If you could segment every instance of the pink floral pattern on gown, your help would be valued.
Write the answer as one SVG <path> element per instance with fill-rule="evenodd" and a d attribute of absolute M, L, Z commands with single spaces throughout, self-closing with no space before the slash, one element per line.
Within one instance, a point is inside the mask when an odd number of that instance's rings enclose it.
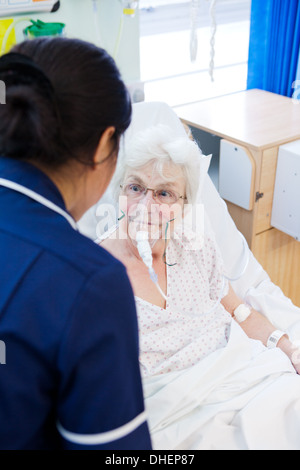
<path fill-rule="evenodd" d="M 214 351 L 227 345 L 232 317 L 217 300 L 228 294 L 228 283 L 223 276 L 223 263 L 214 241 L 211 237 L 206 237 L 201 248 L 196 251 L 187 249 L 185 244 L 180 240 L 171 239 L 167 248 L 166 259 L 168 264 L 177 263 L 173 266 L 167 266 L 167 299 L 166 310 L 137 297 L 136 298 L 140 337 L 140 363 L 143 377 L 171 372 L 189 368 Z"/>

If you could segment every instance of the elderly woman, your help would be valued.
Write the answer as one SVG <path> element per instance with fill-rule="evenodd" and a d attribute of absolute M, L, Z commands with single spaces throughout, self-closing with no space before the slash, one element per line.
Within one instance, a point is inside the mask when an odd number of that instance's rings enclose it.
<path fill-rule="evenodd" d="M 263 316 L 237 297 L 223 272 L 222 261 L 212 233 L 199 216 L 200 211 L 195 211 L 202 158 L 198 146 L 187 137 L 178 139 L 168 127 L 151 128 L 135 136 L 124 149 L 113 180 L 112 188 L 119 201 L 119 224 L 102 237 L 99 243 L 124 264 L 132 284 L 137 306 L 140 337 L 140 361 L 146 401 L 154 446 L 161 449 L 300 449 L 300 386 L 298 352 L 285 333 L 280 332 Z M 152 257 L 146 264 L 138 244 L 141 232 L 151 249 Z"/>

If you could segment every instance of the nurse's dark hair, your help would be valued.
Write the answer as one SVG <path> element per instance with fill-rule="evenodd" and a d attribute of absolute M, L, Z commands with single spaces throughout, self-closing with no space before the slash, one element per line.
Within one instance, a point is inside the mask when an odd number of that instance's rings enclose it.
<path fill-rule="evenodd" d="M 24 42 L 14 47 L 10 54 L 0 57 L 0 79 L 5 83 L 6 93 L 6 105 L 0 105 L 0 155 L 21 160 L 35 161 L 47 166 L 58 167 L 73 159 L 91 165 L 99 142 L 104 130 L 111 126 L 116 127 L 114 155 L 118 148 L 120 137 L 130 125 L 132 108 L 129 94 L 114 61 L 108 53 L 92 44 L 77 39 L 57 38 L 43 38 Z"/>

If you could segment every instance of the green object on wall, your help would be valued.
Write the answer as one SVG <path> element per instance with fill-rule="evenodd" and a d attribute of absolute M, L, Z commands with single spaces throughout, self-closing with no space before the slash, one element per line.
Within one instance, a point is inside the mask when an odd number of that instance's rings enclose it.
<path fill-rule="evenodd" d="M 32 25 L 24 29 L 24 33 L 25 37 L 31 39 L 39 37 L 50 36 L 63 36 L 65 29 L 65 23 L 46 23 L 38 19 L 37 21 L 31 20 Z"/>

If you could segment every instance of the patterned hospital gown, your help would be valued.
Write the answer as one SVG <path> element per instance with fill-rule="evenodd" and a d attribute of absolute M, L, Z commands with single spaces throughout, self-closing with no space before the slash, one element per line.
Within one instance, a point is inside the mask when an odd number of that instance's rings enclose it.
<path fill-rule="evenodd" d="M 228 341 L 229 334 L 232 317 L 218 301 L 228 293 L 228 284 L 223 275 L 223 263 L 212 237 L 206 236 L 201 249 L 195 250 L 186 249 L 186 245 L 181 240 L 171 239 L 168 246 L 166 256 L 167 263 L 175 266 L 167 266 L 167 299 L 166 309 L 154 305 L 138 297 L 136 299 L 140 337 L 140 364 L 143 377 L 161 374 L 184 369 L 190 367 L 217 349 L 225 347 Z"/>

